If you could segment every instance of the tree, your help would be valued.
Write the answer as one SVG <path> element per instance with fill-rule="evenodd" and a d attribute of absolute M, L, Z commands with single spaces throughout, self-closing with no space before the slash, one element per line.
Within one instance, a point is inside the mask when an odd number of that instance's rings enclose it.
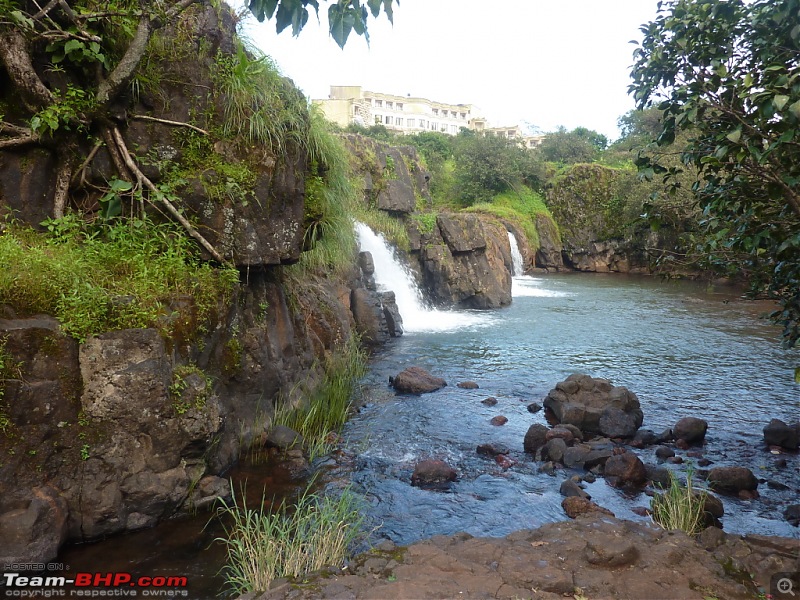
<path fill-rule="evenodd" d="M 583 162 L 591 162 L 597 158 L 601 150 L 605 149 L 608 144 L 607 137 L 597 132 L 583 127 L 579 127 L 569 132 L 562 126 L 552 133 L 548 133 L 537 150 L 546 161 L 568 164 Z"/>
<path fill-rule="evenodd" d="M 63 216 L 72 189 L 80 185 L 88 164 L 102 146 L 107 149 L 119 178 L 111 182 L 108 192 L 115 195 L 124 194 L 158 206 L 181 224 L 211 256 L 223 263 L 222 256 L 186 218 L 165 193 L 145 175 L 137 158 L 128 147 L 123 136 L 127 118 L 157 119 L 144 115 L 130 115 L 130 85 L 139 71 L 155 33 L 165 27 L 175 25 L 191 5 L 212 5 L 212 0 L 114 0 L 102 2 L 98 0 L 0 0 L 0 81 L 12 91 L 0 113 L 0 151 L 35 146 L 43 147 L 57 156 L 57 173 L 52 214 L 56 219 Z M 334 0 L 328 11 L 332 36 L 342 47 L 351 31 L 367 35 L 367 6 L 375 17 L 382 9 L 392 18 L 392 0 L 368 0 L 363 7 L 360 0 Z M 319 0 L 251 0 L 250 9 L 258 19 L 274 17 L 279 31 L 291 24 L 296 36 L 309 18 L 307 6 L 319 10 Z M 243 67 L 237 75 L 248 77 L 247 69 L 257 64 L 241 52 L 238 64 Z M 189 123 L 169 122 L 173 126 L 186 127 L 207 137 L 210 133 Z M 220 10 L 230 10 L 222 3 Z"/>
<path fill-rule="evenodd" d="M 339 46 L 343 48 L 351 31 L 364 36 L 369 41 L 367 23 L 369 14 L 367 6 L 373 17 L 379 17 L 382 8 L 391 23 L 393 19 L 393 0 L 366 0 L 366 5 L 362 5 L 360 0 L 334 0 L 328 10 L 329 32 Z M 293 35 L 297 36 L 308 21 L 309 13 L 308 6 L 312 7 L 318 16 L 319 0 L 250 0 L 248 6 L 259 21 L 275 18 L 276 29 L 279 34 L 291 24 Z"/>
<path fill-rule="evenodd" d="M 645 176 L 663 175 L 665 183 L 675 183 L 683 167 L 697 170 L 693 188 L 703 214 L 707 237 L 706 251 L 747 269 L 751 278 L 751 292 L 775 299 L 781 307 L 770 316 L 783 327 L 785 345 L 794 346 L 800 338 L 800 0 L 728 0 L 674 0 L 662 4 L 656 19 L 642 27 L 644 39 L 634 55 L 631 90 L 640 108 L 656 107 L 665 114 L 655 143 L 661 147 L 671 144 L 682 131 L 692 132 L 681 155 L 682 166 L 663 166 L 655 156 L 640 156 L 636 163 Z"/>

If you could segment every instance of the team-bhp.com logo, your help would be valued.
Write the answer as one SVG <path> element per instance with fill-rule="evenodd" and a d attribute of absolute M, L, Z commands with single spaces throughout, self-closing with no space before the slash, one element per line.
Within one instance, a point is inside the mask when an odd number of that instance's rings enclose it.
<path fill-rule="evenodd" d="M 18 598 L 95 597 L 146 597 L 165 598 L 188 597 L 186 576 L 136 576 L 126 572 L 77 572 L 69 576 L 57 575 L 32 575 L 28 573 L 8 572 L 1 575 L 0 596 Z"/>

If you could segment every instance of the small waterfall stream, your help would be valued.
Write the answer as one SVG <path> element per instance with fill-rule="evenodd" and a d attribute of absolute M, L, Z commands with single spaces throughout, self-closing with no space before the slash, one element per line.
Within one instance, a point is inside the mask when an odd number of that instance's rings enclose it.
<path fill-rule="evenodd" d="M 513 233 L 509 230 L 508 235 L 511 250 L 512 264 L 512 276 L 517 277 L 524 275 L 524 263 L 523 258 L 519 249 L 518 241 Z"/>
<path fill-rule="evenodd" d="M 422 294 L 410 269 L 404 265 L 393 248 L 382 235 L 376 233 L 364 223 L 356 222 L 355 227 L 361 251 L 371 252 L 375 268 L 375 278 L 378 288 L 382 291 L 394 291 L 397 305 L 403 320 L 403 327 L 406 333 L 454 331 L 465 327 L 490 325 L 495 319 L 494 315 L 478 311 L 446 311 L 427 307 L 423 299 Z"/>

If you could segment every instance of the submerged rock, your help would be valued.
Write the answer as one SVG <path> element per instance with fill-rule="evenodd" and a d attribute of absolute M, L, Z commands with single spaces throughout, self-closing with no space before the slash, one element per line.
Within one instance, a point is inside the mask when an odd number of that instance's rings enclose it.
<path fill-rule="evenodd" d="M 743 467 L 734 466 L 732 467 L 715 467 L 709 471 L 707 479 L 710 486 L 717 491 L 734 494 L 744 491 L 755 491 L 758 486 L 758 480 L 750 469 Z"/>
<path fill-rule="evenodd" d="M 421 487 L 441 484 L 451 482 L 457 480 L 457 471 L 445 462 L 441 460 L 434 459 L 430 459 L 419 462 L 416 466 L 411 478 L 412 485 Z"/>
<path fill-rule="evenodd" d="M 778 419 L 773 419 L 763 428 L 764 440 L 767 445 L 779 446 L 786 449 L 793 450 L 797 450 L 800 437 L 800 422 L 792 426 Z"/>
<path fill-rule="evenodd" d="M 689 444 L 698 444 L 703 442 L 708 428 L 708 424 L 705 420 L 693 417 L 685 417 L 678 420 L 672 429 L 672 433 L 677 440 L 683 440 Z"/>

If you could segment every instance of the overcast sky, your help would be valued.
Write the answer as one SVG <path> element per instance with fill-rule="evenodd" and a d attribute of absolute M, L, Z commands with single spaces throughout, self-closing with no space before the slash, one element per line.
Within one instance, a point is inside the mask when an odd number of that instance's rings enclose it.
<path fill-rule="evenodd" d="M 330 85 L 361 85 L 365 90 L 422 97 L 441 102 L 474 104 L 493 125 L 501 126 L 528 123 L 546 132 L 562 125 L 570 129 L 581 125 L 599 131 L 612 140 L 618 138 L 617 118 L 635 106 L 627 91 L 634 47 L 629 40 L 641 39 L 640 25 L 655 18 L 657 0 L 402 0 L 395 9 L 393 27 L 383 14 L 378 20 L 370 19 L 370 45 L 353 33 L 342 51 L 328 35 L 325 9 L 320 11 L 320 22 L 312 15 L 298 38 L 292 37 L 290 28 L 276 35 L 273 21 L 260 24 L 251 18 L 244 31 L 259 48 L 274 59 L 285 76 L 290 77 L 311 99 L 328 98 Z"/>

